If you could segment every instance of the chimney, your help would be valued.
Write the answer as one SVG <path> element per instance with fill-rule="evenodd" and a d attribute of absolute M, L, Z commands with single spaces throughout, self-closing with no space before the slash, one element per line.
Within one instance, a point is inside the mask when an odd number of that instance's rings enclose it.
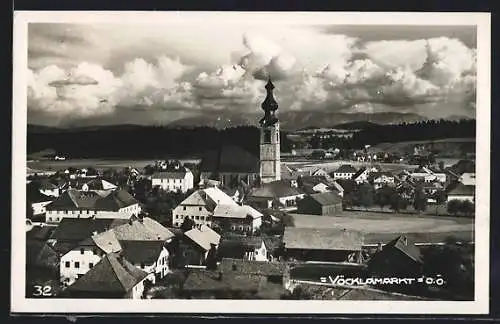
<path fill-rule="evenodd" d="M 377 252 L 383 251 L 382 250 L 382 244 L 380 241 L 377 245 Z"/>

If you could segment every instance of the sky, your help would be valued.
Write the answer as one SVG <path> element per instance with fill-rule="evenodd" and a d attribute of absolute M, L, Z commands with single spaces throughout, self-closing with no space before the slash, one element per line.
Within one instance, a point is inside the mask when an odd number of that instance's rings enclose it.
<path fill-rule="evenodd" d="M 265 80 L 271 75 L 280 111 L 325 111 L 350 113 L 409 112 L 432 118 L 445 118 L 453 116 L 475 117 L 476 69 L 476 30 L 469 26 L 420 26 L 316 25 L 312 22 L 288 24 L 266 23 L 184 23 L 178 21 L 164 24 L 29 23 L 28 31 L 28 123 L 58 126 L 85 124 L 167 124 L 178 119 L 204 114 L 220 113 L 226 110 L 243 114 L 260 112 L 260 105 L 265 95 Z"/>

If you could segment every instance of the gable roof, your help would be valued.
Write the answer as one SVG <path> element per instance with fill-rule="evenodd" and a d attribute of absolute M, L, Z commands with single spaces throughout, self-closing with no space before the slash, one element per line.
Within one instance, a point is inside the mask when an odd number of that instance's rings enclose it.
<path fill-rule="evenodd" d="M 357 171 L 352 165 L 346 164 L 344 164 L 339 167 L 339 168 L 334 171 L 334 173 L 351 173 L 355 174 Z"/>
<path fill-rule="evenodd" d="M 285 227 L 283 238 L 283 242 L 286 249 L 328 250 L 341 250 L 356 251 L 360 250 L 363 244 L 363 234 L 360 232 L 344 230 L 345 229 L 325 229 L 305 228 Z"/>
<path fill-rule="evenodd" d="M 94 235 L 91 238 L 95 245 L 105 252 L 106 253 L 118 252 L 123 249 L 120 243 L 117 239 L 114 233 L 115 232 L 111 230 L 105 232 Z"/>
<path fill-rule="evenodd" d="M 216 187 L 211 187 L 209 188 L 202 189 L 202 190 L 211 200 L 217 204 L 234 205 L 238 205 L 230 196 L 225 193 L 220 189 Z"/>
<path fill-rule="evenodd" d="M 206 226 L 202 226 L 202 229 L 194 228 L 186 232 L 183 234 L 187 237 L 206 251 L 211 250 L 211 244 L 219 245 L 220 239 L 220 235 L 208 227 Z"/>
<path fill-rule="evenodd" d="M 227 274 L 253 275 L 266 276 L 276 276 L 283 275 L 286 269 L 286 264 L 282 262 L 258 261 L 250 261 L 246 260 L 236 259 L 223 258 L 220 264 L 218 269 L 222 272 L 223 276 Z"/>
<path fill-rule="evenodd" d="M 117 188 L 118 187 L 114 184 L 110 182 L 103 179 L 93 179 L 89 181 L 81 185 L 83 186 L 85 184 L 88 188 L 90 190 L 108 190 Z"/>
<path fill-rule="evenodd" d="M 216 206 L 213 212 L 213 217 L 236 218 L 244 219 L 245 218 L 250 217 L 254 219 L 258 218 L 263 216 L 263 214 L 251 207 L 247 205 L 230 205 L 220 204 Z"/>
<path fill-rule="evenodd" d="M 356 179 L 366 171 L 367 171 L 367 168 L 365 167 L 360 168 L 358 171 L 356 171 L 352 177 L 353 181 L 354 180 Z M 335 171 L 338 172 L 340 171 Z"/>
<path fill-rule="evenodd" d="M 223 173 L 260 173 L 260 159 L 239 146 L 225 145 L 218 149 L 207 152 L 203 158 L 200 167 L 200 172 Z"/>
<path fill-rule="evenodd" d="M 80 209 L 106 211 L 117 211 L 122 208 L 130 206 L 138 203 L 139 202 L 123 189 L 119 189 L 107 191 L 82 191 L 74 189 L 68 189 L 45 208 L 48 210 L 71 210 Z"/>
<path fill-rule="evenodd" d="M 57 227 L 49 226 L 33 226 L 31 230 L 27 232 L 26 231 L 26 236 L 27 240 L 29 240 L 46 241 L 50 237 L 56 228 Z"/>
<path fill-rule="evenodd" d="M 296 188 L 293 188 L 289 180 L 279 180 L 271 182 L 262 184 L 260 187 L 253 188 L 248 196 L 250 197 L 263 198 L 275 198 L 293 196 L 297 196 L 303 193 Z"/>
<path fill-rule="evenodd" d="M 317 193 L 309 195 L 308 197 L 323 206 L 335 205 L 343 203 L 342 202 L 342 198 L 337 194 L 333 192 L 325 192 L 323 193 Z"/>
<path fill-rule="evenodd" d="M 394 248 L 400 251 L 409 257 L 414 261 L 422 263 L 422 256 L 419 248 L 404 235 L 401 235 L 396 238 L 388 243 L 384 246 L 382 251 L 387 248 Z"/>
<path fill-rule="evenodd" d="M 141 264 L 150 265 L 157 261 L 159 256 L 161 252 L 164 247 L 164 242 L 160 241 L 127 241 L 123 240 L 119 242 L 122 248 L 122 254 L 126 260 L 130 261 L 133 264 L 137 265 Z"/>
<path fill-rule="evenodd" d="M 458 182 L 455 187 L 448 192 L 448 195 L 452 195 L 469 196 L 474 196 L 475 194 L 475 186 L 473 185 L 464 185 L 463 183 L 459 182 Z"/>
<path fill-rule="evenodd" d="M 127 220 L 123 219 L 109 219 L 69 218 L 63 218 L 50 237 L 58 241 L 68 242 L 74 242 L 76 243 L 92 236 L 94 232 L 101 233 L 106 231 L 114 227 L 127 223 Z"/>
<path fill-rule="evenodd" d="M 148 217 L 144 217 L 143 219 L 133 220 L 135 221 L 129 221 L 123 225 L 117 226 L 112 229 L 116 237 L 120 241 L 130 241 L 135 240 L 139 241 L 148 240 L 156 240 L 165 241 L 169 239 L 174 237 L 174 234 L 165 227 L 156 221 Z"/>
<path fill-rule="evenodd" d="M 36 267 L 53 267 L 57 265 L 58 260 L 58 256 L 55 250 L 51 247 L 44 241 L 32 240 L 27 240 L 26 245 L 26 265 Z"/>
<path fill-rule="evenodd" d="M 148 274 L 147 272 L 143 271 L 132 265 L 120 255 L 116 253 L 112 253 L 104 256 L 99 263 L 98 263 L 84 275 L 73 284 L 67 288 L 69 292 L 82 292 L 111 293 L 109 294 L 121 293 L 125 294 L 145 278 Z"/>

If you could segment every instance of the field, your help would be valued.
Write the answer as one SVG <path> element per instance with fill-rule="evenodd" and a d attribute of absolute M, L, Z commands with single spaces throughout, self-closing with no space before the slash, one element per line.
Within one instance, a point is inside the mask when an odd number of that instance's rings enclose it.
<path fill-rule="evenodd" d="M 414 146 L 427 146 L 432 145 L 433 149 L 437 151 L 436 157 L 444 157 L 455 158 L 465 153 L 475 153 L 475 138 L 449 138 L 447 139 L 443 139 L 431 141 L 418 141 L 376 144 L 369 148 L 369 151 L 376 152 L 395 152 L 400 154 L 413 153 Z"/>
<path fill-rule="evenodd" d="M 92 167 L 96 169 L 120 169 L 131 166 L 131 167 L 141 169 L 150 164 L 154 164 L 155 160 L 127 160 L 119 159 L 113 160 L 109 159 L 70 159 L 63 161 L 50 160 L 28 161 L 27 163 L 27 167 L 37 170 L 64 170 L 70 167 L 79 168 L 85 168 Z M 199 160 L 191 159 L 180 160 L 184 163 L 199 162 Z"/>
<path fill-rule="evenodd" d="M 296 228 L 336 228 L 362 232 L 366 234 L 365 244 L 375 244 L 380 241 L 384 242 L 389 240 L 400 234 L 406 233 L 419 243 L 442 243 L 448 236 L 453 236 L 463 241 L 473 241 L 474 226 L 473 219 L 453 217 L 391 214 L 386 214 L 370 212 L 345 212 L 342 216 L 336 217 L 319 216 L 311 215 L 293 214 L 294 224 Z"/>
<path fill-rule="evenodd" d="M 305 169 L 314 168 L 321 168 L 328 172 L 332 172 L 339 168 L 342 164 L 347 164 L 351 165 L 356 168 L 373 164 L 378 165 L 385 171 L 390 171 L 397 172 L 401 171 L 405 169 L 413 169 L 417 167 L 416 165 L 412 165 L 399 163 L 381 163 L 373 162 L 374 163 L 367 162 L 362 162 L 347 160 L 325 161 L 313 161 L 309 160 L 309 162 L 285 162 L 282 164 L 288 165 L 295 168 L 301 168 Z"/>

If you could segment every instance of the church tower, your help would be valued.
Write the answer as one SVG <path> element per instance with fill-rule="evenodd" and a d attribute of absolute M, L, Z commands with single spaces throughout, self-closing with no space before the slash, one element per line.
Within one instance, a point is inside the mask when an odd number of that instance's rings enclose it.
<path fill-rule="evenodd" d="M 275 99 L 273 93 L 274 86 L 270 78 L 265 86 L 267 93 L 266 97 L 261 106 L 265 113 L 264 117 L 260 119 L 259 123 L 260 125 L 260 175 L 261 183 L 267 183 L 281 179 L 280 156 L 280 137 L 279 122 L 274 112 L 278 109 L 278 104 Z"/>

